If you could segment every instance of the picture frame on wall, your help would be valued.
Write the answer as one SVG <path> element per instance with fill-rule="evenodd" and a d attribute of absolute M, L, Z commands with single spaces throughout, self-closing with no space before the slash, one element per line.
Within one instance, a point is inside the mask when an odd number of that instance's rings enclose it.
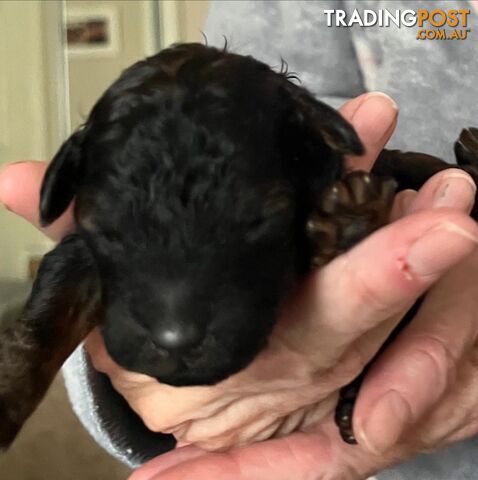
<path fill-rule="evenodd" d="M 118 12 L 113 6 L 98 5 L 90 8 L 84 8 L 77 6 L 67 7 L 65 34 L 68 55 L 72 57 L 86 58 L 97 57 L 109 57 L 117 55 L 120 49 L 120 38 Z"/>

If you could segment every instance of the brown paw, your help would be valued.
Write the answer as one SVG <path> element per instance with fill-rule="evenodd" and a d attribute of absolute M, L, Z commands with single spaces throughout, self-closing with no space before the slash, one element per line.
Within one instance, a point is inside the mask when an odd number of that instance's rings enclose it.
<path fill-rule="evenodd" d="M 7 414 L 5 409 L 0 407 L 0 453 L 6 451 L 10 446 L 14 440 L 20 428 L 10 418 Z"/>
<path fill-rule="evenodd" d="M 340 399 L 336 409 L 335 416 L 335 422 L 339 429 L 340 434 L 342 439 L 347 443 L 352 444 L 357 444 L 355 436 L 353 432 L 352 422 L 353 416 L 354 402 L 350 401 L 350 402 Z"/>
<path fill-rule="evenodd" d="M 454 148 L 457 164 L 471 176 L 477 186 L 478 186 L 478 128 L 469 128 L 467 129 L 463 129 L 457 142 L 455 143 Z M 476 220 L 478 219 L 478 203 L 476 200 L 471 212 L 471 216 Z"/>
<path fill-rule="evenodd" d="M 478 128 L 468 128 L 462 130 L 459 138 L 455 144 L 454 147 L 455 154 L 458 165 L 463 166 L 471 166 L 478 169 Z"/>
<path fill-rule="evenodd" d="M 325 191 L 322 196 L 316 212 L 312 214 L 307 223 L 307 233 L 312 245 L 312 267 L 321 266 L 348 249 L 377 229 L 387 223 L 396 189 L 396 182 L 391 179 L 383 179 L 368 173 L 360 171 L 355 171 L 348 174 Z"/>
<path fill-rule="evenodd" d="M 363 373 L 350 383 L 341 389 L 338 402 L 335 413 L 335 422 L 339 429 L 340 434 L 342 438 L 346 443 L 353 444 L 357 443 L 353 430 L 353 413 L 357 397 L 365 374 Z"/>

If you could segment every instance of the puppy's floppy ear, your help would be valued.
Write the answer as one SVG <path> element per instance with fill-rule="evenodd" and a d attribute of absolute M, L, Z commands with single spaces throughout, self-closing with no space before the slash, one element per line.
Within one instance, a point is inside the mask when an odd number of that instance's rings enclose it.
<path fill-rule="evenodd" d="M 325 104 L 317 100 L 306 90 L 296 85 L 289 83 L 286 88 L 292 99 L 294 112 L 291 121 L 300 128 L 305 128 L 321 138 L 326 145 L 339 154 L 350 154 L 359 155 L 364 153 L 364 148 L 354 129 L 337 111 Z"/>
<path fill-rule="evenodd" d="M 40 195 L 40 221 L 43 226 L 47 226 L 58 218 L 66 209 L 75 195 L 81 171 L 83 151 L 82 146 L 84 135 L 84 130 L 80 130 L 72 135 L 62 146 L 51 162 L 46 172 L 42 185 Z"/>

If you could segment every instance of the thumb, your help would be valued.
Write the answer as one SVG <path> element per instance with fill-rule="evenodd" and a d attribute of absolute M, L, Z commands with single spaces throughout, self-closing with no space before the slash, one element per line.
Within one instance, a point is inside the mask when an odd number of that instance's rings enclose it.
<path fill-rule="evenodd" d="M 30 161 L 12 163 L 3 168 L 0 173 L 0 201 L 10 211 L 22 217 L 39 229 L 49 237 L 55 240 L 60 240 L 68 232 L 74 229 L 71 207 L 56 221 L 50 226 L 46 228 L 41 228 L 39 218 L 39 205 L 40 187 L 48 165 L 46 162 Z"/>
<path fill-rule="evenodd" d="M 386 467 L 393 461 L 397 461 L 402 453 L 394 452 L 393 458 L 382 455 L 378 456 L 366 451 L 359 445 L 351 446 L 342 441 L 333 420 L 329 418 L 325 423 L 310 432 L 295 433 L 285 437 L 262 442 L 221 453 L 207 453 L 193 447 L 187 447 L 175 450 L 159 457 L 146 464 L 133 474 L 129 480 L 209 480 L 214 477 L 223 480 L 308 480 L 313 479 L 318 480 L 336 478 L 354 480 L 363 479 L 373 473 Z"/>
<path fill-rule="evenodd" d="M 477 288 L 470 280 L 478 270 L 478 255 L 474 253 L 454 269 L 427 294 L 416 316 L 372 367 L 366 378 L 359 395 L 354 415 L 355 431 L 359 442 L 375 453 L 390 450 L 405 433 L 413 434 L 413 438 L 418 438 L 416 426 L 420 419 L 425 417 L 463 376 L 464 366 L 478 337 L 478 327 L 475 314 L 478 303 L 476 294 Z M 455 417 L 451 412 L 440 422 L 440 439 L 457 427 Z M 458 410 L 467 411 L 460 401 Z"/>
<path fill-rule="evenodd" d="M 335 365 L 352 343 L 368 332 L 403 314 L 417 298 L 447 271 L 470 254 L 478 245 L 478 225 L 466 215 L 449 209 L 442 208 L 415 213 L 381 229 L 350 250 L 310 276 L 295 298 L 284 307 L 284 312 L 275 330 L 275 338 L 279 339 L 292 350 L 300 352 L 322 368 Z"/>

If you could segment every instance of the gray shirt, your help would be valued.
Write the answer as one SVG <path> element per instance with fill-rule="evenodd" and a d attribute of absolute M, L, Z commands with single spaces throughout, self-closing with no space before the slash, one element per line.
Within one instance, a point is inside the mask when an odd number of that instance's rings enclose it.
<path fill-rule="evenodd" d="M 210 45 L 222 46 L 226 35 L 230 50 L 251 55 L 271 65 L 279 66 L 281 57 L 288 62 L 290 70 L 298 73 L 304 85 L 318 97 L 336 107 L 348 99 L 370 90 L 380 90 L 392 96 L 398 103 L 401 111 L 398 126 L 390 147 L 428 152 L 453 162 L 452 146 L 462 127 L 478 125 L 478 63 L 476 55 L 478 28 L 478 12 L 472 2 L 420 1 L 303 1 L 220 1 L 212 2 L 205 30 Z M 92 369 L 83 348 L 78 348 L 64 367 L 66 383 L 74 408 L 85 426 L 100 444 L 118 458 L 133 467 L 174 447 L 174 438 L 150 432 L 115 391 L 107 378 Z M 468 18 L 470 33 L 467 40 L 416 40 L 418 27 L 327 27 L 324 9 L 371 10 L 386 9 L 447 9 L 467 7 L 473 11 Z M 421 455 L 405 464 L 377 475 L 380 480 L 453 480 L 478 479 L 478 437 L 433 454 Z"/>

